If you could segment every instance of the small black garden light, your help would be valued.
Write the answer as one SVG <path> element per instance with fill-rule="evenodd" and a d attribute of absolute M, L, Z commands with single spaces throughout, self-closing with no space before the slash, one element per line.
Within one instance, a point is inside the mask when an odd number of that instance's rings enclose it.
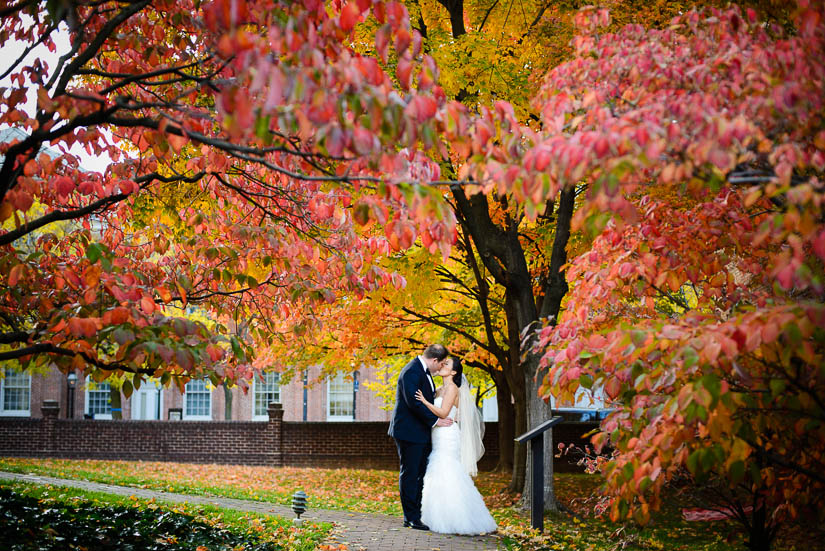
<path fill-rule="evenodd" d="M 300 519 L 301 514 L 305 513 L 307 509 L 306 505 L 307 499 L 307 495 L 303 491 L 299 490 L 293 494 L 292 499 L 292 510 L 296 513 L 297 517 L 296 519 L 293 519 L 293 523 L 297 526 L 301 526 L 304 520 Z"/>

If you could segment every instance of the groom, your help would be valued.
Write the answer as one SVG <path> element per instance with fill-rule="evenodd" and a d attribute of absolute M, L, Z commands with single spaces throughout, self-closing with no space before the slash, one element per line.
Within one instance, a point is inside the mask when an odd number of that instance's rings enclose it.
<path fill-rule="evenodd" d="M 430 530 L 421 521 L 422 490 L 427 461 L 431 448 L 431 429 L 435 426 L 449 426 L 454 422 L 450 419 L 440 419 L 415 398 L 416 391 L 420 389 L 429 403 L 434 401 L 435 385 L 431 375 L 440 369 L 442 362 L 447 358 L 447 350 L 443 345 L 434 344 L 427 347 L 422 354 L 407 364 L 400 373 L 397 388 L 396 404 L 390 424 L 388 434 L 395 439 L 400 460 L 400 471 L 399 482 L 401 502 L 404 515 L 404 526 L 420 530 Z"/>

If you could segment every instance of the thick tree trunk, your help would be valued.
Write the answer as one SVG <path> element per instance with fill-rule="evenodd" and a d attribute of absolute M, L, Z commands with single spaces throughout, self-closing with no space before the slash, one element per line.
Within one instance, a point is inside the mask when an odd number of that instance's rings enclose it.
<path fill-rule="evenodd" d="M 538 389 L 542 379 L 534 380 L 539 358 L 531 354 L 527 358 L 525 362 L 525 382 L 527 397 L 527 422 L 530 429 L 535 427 L 551 418 L 552 414 L 550 405 L 540 398 Z M 544 433 L 544 505 L 545 511 L 558 512 L 559 508 L 554 491 L 554 449 L 552 428 Z M 528 454 L 527 461 L 527 477 L 524 495 L 527 499 L 531 486 L 532 462 L 531 458 L 532 454 Z M 524 502 L 527 506 L 529 503 L 525 498 Z"/>
<path fill-rule="evenodd" d="M 112 419 L 116 419 L 118 420 L 122 419 L 122 399 L 121 392 L 120 388 L 110 387 L 110 397 L 111 413 Z"/>
<path fill-rule="evenodd" d="M 225 420 L 232 420 L 232 415 L 233 395 L 230 388 L 223 384 L 225 403 Z"/>
<path fill-rule="evenodd" d="M 498 427 L 499 459 L 496 471 L 512 472 L 513 468 L 515 428 L 515 410 L 510 389 L 503 372 L 496 372 L 495 376 L 496 390 L 496 398 L 498 413 Z"/>
<path fill-rule="evenodd" d="M 515 311 L 512 305 L 512 301 L 506 294 L 505 299 L 505 313 L 507 321 L 507 358 L 505 364 L 504 372 L 514 400 L 515 418 L 515 436 L 523 434 L 528 430 L 526 395 L 524 380 L 521 369 L 519 352 L 520 344 L 520 338 L 515 321 Z M 510 486 L 508 490 L 513 493 L 522 493 L 526 482 L 527 454 L 527 446 L 523 444 L 514 444 L 514 467 Z"/>
<path fill-rule="evenodd" d="M 507 490 L 514 493 L 523 492 L 526 479 L 527 457 L 527 445 L 514 443 L 513 464 L 513 472 L 510 485 Z M 515 422 L 515 435 L 517 436 L 527 431 L 527 414 L 525 400 L 516 399 L 514 406 Z"/>
<path fill-rule="evenodd" d="M 775 531 L 768 521 L 767 511 L 764 506 L 760 506 L 754 509 L 748 532 L 749 539 L 745 546 L 752 551 L 770 551 L 775 535 Z"/>

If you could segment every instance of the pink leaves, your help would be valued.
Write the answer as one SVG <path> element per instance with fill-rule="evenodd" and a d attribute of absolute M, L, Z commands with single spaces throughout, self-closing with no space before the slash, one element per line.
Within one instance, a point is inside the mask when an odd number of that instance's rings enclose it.
<path fill-rule="evenodd" d="M 406 115 L 420 124 L 431 119 L 435 116 L 438 107 L 434 98 L 430 96 L 415 95 L 405 109 Z"/>
<path fill-rule="evenodd" d="M 398 60 L 396 71 L 396 75 L 402 88 L 405 90 L 409 90 L 411 85 L 412 69 L 412 63 L 406 58 L 403 57 Z"/>
<path fill-rule="evenodd" d="M 574 23 L 580 33 L 585 34 L 595 32 L 598 28 L 607 26 L 610 22 L 609 10 L 605 9 L 600 9 L 593 6 L 586 6 L 578 11 L 574 18 Z"/>
<path fill-rule="evenodd" d="M 359 21 L 362 11 L 354 0 L 350 0 L 342 7 L 339 21 L 340 27 L 346 32 L 350 32 Z"/>
<path fill-rule="evenodd" d="M 604 158 L 610 151 L 610 145 L 608 139 L 603 135 L 598 137 L 593 146 L 594 152 L 599 159 Z"/>
<path fill-rule="evenodd" d="M 353 148 L 356 153 L 360 155 L 366 155 L 373 151 L 377 140 L 371 132 L 365 128 L 359 125 L 353 129 Z"/>
<path fill-rule="evenodd" d="M 213 31 L 233 29 L 238 26 L 248 21 L 248 8 L 246 0 L 212 0 L 203 7 L 204 14 L 204 18 L 208 27 Z"/>
<path fill-rule="evenodd" d="M 59 197 L 64 200 L 75 190 L 76 186 L 75 181 L 67 176 L 61 176 L 55 179 L 54 184 L 56 190 Z"/>
<path fill-rule="evenodd" d="M 626 278 L 635 272 L 635 266 L 629 262 L 624 262 L 619 268 L 619 275 L 624 278 Z"/>
<path fill-rule="evenodd" d="M 813 250 L 818 257 L 825 263 L 825 229 L 821 229 L 818 234 L 813 241 Z"/>
<path fill-rule="evenodd" d="M 391 29 L 389 25 L 383 25 L 376 31 L 375 40 L 375 44 L 376 52 L 383 63 L 387 64 L 388 58 L 388 51 Z"/>
<path fill-rule="evenodd" d="M 411 42 L 411 35 L 406 29 L 402 28 L 395 32 L 394 45 L 397 54 L 399 58 L 404 57 Z"/>
<path fill-rule="evenodd" d="M 777 270 L 776 275 L 777 280 L 784 290 L 791 290 L 794 285 L 794 276 L 795 270 L 792 264 L 788 263 Z"/>

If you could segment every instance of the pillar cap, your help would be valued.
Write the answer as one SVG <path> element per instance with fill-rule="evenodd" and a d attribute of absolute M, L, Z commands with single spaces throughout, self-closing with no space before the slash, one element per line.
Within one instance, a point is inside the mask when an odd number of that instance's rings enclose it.
<path fill-rule="evenodd" d="M 60 409 L 58 402 L 55 400 L 43 400 L 41 407 L 41 412 L 44 417 L 57 417 L 59 413 Z"/>

